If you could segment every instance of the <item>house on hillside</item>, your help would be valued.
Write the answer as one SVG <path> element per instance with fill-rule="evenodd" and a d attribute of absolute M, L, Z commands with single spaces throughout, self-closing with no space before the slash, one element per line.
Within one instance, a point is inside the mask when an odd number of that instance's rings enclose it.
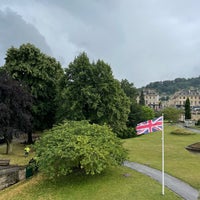
<path fill-rule="evenodd" d="M 171 96 L 168 102 L 168 106 L 172 106 L 180 109 L 184 109 L 185 102 L 188 97 L 190 101 L 191 111 L 192 119 L 198 121 L 196 120 L 200 119 L 200 90 L 198 89 L 190 88 L 192 89 L 186 90 L 184 89 L 176 92 L 175 94 Z"/>
<path fill-rule="evenodd" d="M 181 90 L 177 92 L 173 95 L 170 98 L 168 104 L 170 106 L 174 106 L 178 108 L 184 108 L 185 102 L 188 97 L 190 101 L 190 105 L 192 109 L 196 109 L 200 108 L 200 90 L 196 89 L 184 90 L 186 89 L 182 90 Z"/>
<path fill-rule="evenodd" d="M 143 91 L 145 103 L 145 105 L 150 107 L 154 109 L 154 110 L 158 110 L 160 107 L 159 95 L 155 90 L 151 89 L 144 89 Z M 139 103 L 139 95 L 137 98 L 137 102 Z"/>

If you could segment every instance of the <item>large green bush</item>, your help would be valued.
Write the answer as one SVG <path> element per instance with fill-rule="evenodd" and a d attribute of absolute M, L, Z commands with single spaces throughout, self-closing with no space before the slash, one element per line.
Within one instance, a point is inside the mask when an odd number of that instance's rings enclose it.
<path fill-rule="evenodd" d="M 107 125 L 102 126 L 94 124 L 90 124 L 86 121 L 65 121 L 65 122 L 54 127 L 48 131 L 35 143 L 36 157 L 38 164 L 40 170 L 48 175 L 48 177 L 54 178 L 54 177 L 68 174 L 78 170 L 92 175 L 101 173 L 105 168 L 111 165 L 117 165 L 121 164 L 124 160 L 126 156 L 126 152 L 123 148 L 120 141 Z"/>

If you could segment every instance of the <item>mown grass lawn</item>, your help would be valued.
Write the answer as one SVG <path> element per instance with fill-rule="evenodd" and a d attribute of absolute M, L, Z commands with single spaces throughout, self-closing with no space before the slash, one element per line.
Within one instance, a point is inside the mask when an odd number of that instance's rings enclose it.
<path fill-rule="evenodd" d="M 54 182 L 49 181 L 44 179 L 40 174 L 28 180 L 10 187 L 10 188 L 0 192 L 0 199 L 3 200 L 46 200 L 101 200 L 139 200 L 137 199 L 144 200 L 152 199 L 161 200 L 165 199 L 168 200 L 175 200 L 182 199 L 177 196 L 173 192 L 166 189 L 165 196 L 161 196 L 161 185 L 155 181 L 146 176 L 136 172 L 128 168 L 122 167 L 115 168 L 111 168 L 105 171 L 102 175 L 92 176 L 86 176 L 80 174 L 63 177 Z"/>
<path fill-rule="evenodd" d="M 170 134 L 171 130 L 172 131 L 178 128 L 170 125 L 164 127 L 165 141 L 165 172 L 183 180 L 199 190 L 200 188 L 200 154 L 196 155 L 189 152 L 184 148 L 193 143 L 200 142 L 200 134 L 190 135 L 178 135 Z M 156 132 L 149 134 L 140 136 L 140 137 L 128 139 L 124 140 L 124 148 L 128 149 L 129 155 L 129 160 L 147 165 L 157 169 L 161 169 L 162 165 L 161 164 L 161 146 L 162 148 L 161 141 L 161 132 Z"/>
<path fill-rule="evenodd" d="M 92 199 L 97 200 L 117 199 L 121 200 L 138 199 L 144 200 L 149 199 L 174 199 L 182 199 L 166 188 L 165 191 L 165 196 L 161 196 L 161 185 L 147 176 L 141 174 L 126 167 L 111 167 L 101 175 L 91 176 L 82 175 L 82 174 L 66 176 L 59 179 L 54 182 L 47 180 L 40 174 L 6 189 L 0 192 L 0 199 L 15 200 L 56 199 L 60 200 L 64 199 L 71 200 L 88 200 Z M 169 133 L 178 127 L 170 126 L 165 126 L 165 171 L 170 174 L 183 180 L 198 189 L 200 189 L 200 172 L 199 167 L 200 159 L 200 155 L 195 155 L 188 152 L 185 147 L 189 145 L 200 141 L 200 134 L 192 135 L 173 135 Z M 141 163 L 161 170 L 161 131 L 149 134 L 134 138 L 123 140 L 123 145 L 128 149 L 129 155 L 128 160 Z M 24 144 L 14 143 L 13 146 L 13 152 L 9 155 L 5 155 L 5 146 L 0 145 L 0 158 L 9 159 L 11 160 L 11 164 L 18 164 L 22 165 L 27 164 L 29 160 L 34 156 L 32 151 L 28 158 L 24 158 Z M 128 176 L 124 176 L 125 173 Z"/>
<path fill-rule="evenodd" d="M 12 145 L 12 152 L 8 154 L 5 154 L 6 150 L 6 146 L 5 144 L 1 145 L 0 146 L 0 159 L 8 159 L 10 160 L 10 164 L 19 165 L 27 165 L 30 159 L 34 156 L 34 153 L 31 149 L 31 152 L 30 152 L 28 157 L 25 157 L 24 155 L 24 151 L 25 145 L 20 143 L 19 141 L 14 141 Z"/>

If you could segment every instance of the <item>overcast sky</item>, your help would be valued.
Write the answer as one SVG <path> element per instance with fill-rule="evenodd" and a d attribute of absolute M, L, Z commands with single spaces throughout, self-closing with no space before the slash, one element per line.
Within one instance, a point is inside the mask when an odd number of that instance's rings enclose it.
<path fill-rule="evenodd" d="M 172 80 L 179 77 L 184 78 L 198 77 L 200 74 L 200 0 L 92 0 L 0 0 L 0 67 L 4 64 L 7 49 L 12 46 L 17 47 L 24 43 L 32 43 L 43 52 L 56 58 L 65 69 L 71 61 L 83 51 L 87 53 L 91 61 L 102 59 L 111 66 L 115 78 L 119 80 L 126 79 L 137 87 L 144 86 L 151 82 L 166 80 Z"/>

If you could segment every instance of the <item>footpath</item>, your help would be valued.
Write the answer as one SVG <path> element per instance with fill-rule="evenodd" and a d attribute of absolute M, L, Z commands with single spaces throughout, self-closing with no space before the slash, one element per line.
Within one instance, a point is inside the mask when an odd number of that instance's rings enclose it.
<path fill-rule="evenodd" d="M 199 195 L 199 192 L 188 184 L 180 180 L 165 173 L 165 186 L 169 188 L 169 189 L 173 191 L 177 194 L 184 199 L 189 200 L 197 200 Z M 123 165 L 139 172 L 147 175 L 156 180 L 162 184 L 162 172 L 160 171 L 149 167 L 138 163 L 126 161 L 123 164 Z"/>

